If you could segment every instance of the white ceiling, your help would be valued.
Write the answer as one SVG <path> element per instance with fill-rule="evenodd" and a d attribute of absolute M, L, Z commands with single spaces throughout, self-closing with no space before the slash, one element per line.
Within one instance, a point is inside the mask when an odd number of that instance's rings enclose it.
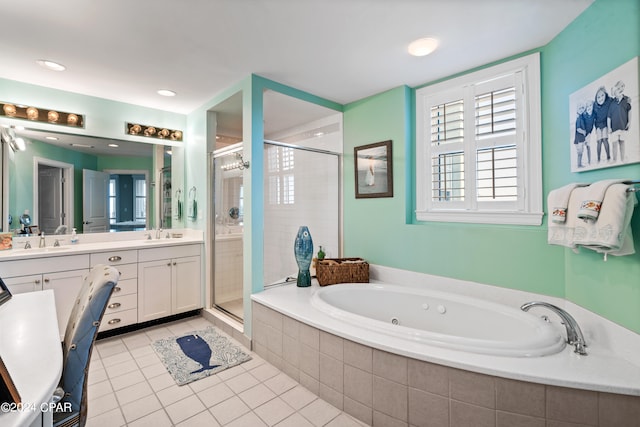
<path fill-rule="evenodd" d="M 88 1 L 84 0 L 36 0 L 22 1 L 0 0 L 2 18 L 0 44 L 0 77 L 184 114 L 192 112 L 222 91 L 253 73 L 339 103 L 348 103 L 401 85 L 416 86 L 516 54 L 545 45 L 591 4 L 593 0 L 137 0 Z M 430 56 L 418 58 L 407 55 L 408 42 L 427 35 L 441 39 L 440 48 Z M 63 63 L 68 69 L 63 72 L 49 71 L 35 64 L 36 59 L 47 59 Z M 155 94 L 160 88 L 175 90 L 178 95 L 171 99 Z"/>

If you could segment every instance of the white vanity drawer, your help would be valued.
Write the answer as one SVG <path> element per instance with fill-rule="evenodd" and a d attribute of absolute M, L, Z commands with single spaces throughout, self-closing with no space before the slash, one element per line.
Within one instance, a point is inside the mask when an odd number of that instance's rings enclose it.
<path fill-rule="evenodd" d="M 138 259 L 137 258 L 137 250 L 117 250 L 115 251 L 92 253 L 90 258 L 91 266 L 94 266 L 98 264 L 103 264 L 117 266 L 123 264 L 136 263 Z"/>
<path fill-rule="evenodd" d="M 123 265 L 117 265 L 114 267 L 118 270 L 120 274 L 119 279 L 120 281 L 129 279 L 133 279 L 137 277 L 137 264 L 125 264 Z"/>
<path fill-rule="evenodd" d="M 150 249 L 143 249 L 139 250 L 139 262 L 178 258 L 182 257 L 197 256 L 201 256 L 201 244 L 191 244 L 189 245 L 179 245 L 166 247 L 162 247 Z"/>
<path fill-rule="evenodd" d="M 137 295 L 133 294 L 129 294 L 131 295 L 112 296 L 109 301 L 105 310 L 105 315 L 109 314 L 123 311 L 131 309 L 137 309 Z"/>
<path fill-rule="evenodd" d="M 112 298 L 117 296 L 133 294 L 137 294 L 137 278 L 132 278 L 134 279 L 119 280 L 112 294 Z"/>
<path fill-rule="evenodd" d="M 119 312 L 106 314 L 104 315 L 100 326 L 99 331 L 105 331 L 129 325 L 137 323 L 137 309 L 132 309 Z"/>

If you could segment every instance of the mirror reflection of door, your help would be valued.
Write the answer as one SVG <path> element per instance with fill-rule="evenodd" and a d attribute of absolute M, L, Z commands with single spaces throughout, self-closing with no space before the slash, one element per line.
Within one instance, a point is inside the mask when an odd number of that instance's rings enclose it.
<path fill-rule="evenodd" d="M 109 230 L 108 203 L 108 190 L 110 177 L 110 173 L 83 169 L 83 233 L 104 232 Z"/>
<path fill-rule="evenodd" d="M 57 167 L 40 164 L 38 166 L 38 206 L 39 208 L 37 222 L 41 231 L 47 234 L 54 234 L 58 227 L 63 224 L 64 217 L 63 206 L 63 170 Z"/>

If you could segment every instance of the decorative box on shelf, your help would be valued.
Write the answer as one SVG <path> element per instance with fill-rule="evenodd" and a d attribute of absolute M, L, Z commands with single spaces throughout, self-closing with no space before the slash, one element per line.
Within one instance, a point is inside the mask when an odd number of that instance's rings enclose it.
<path fill-rule="evenodd" d="M 369 264 L 363 258 L 326 258 L 316 262 L 316 276 L 320 286 L 342 283 L 369 283 Z"/>

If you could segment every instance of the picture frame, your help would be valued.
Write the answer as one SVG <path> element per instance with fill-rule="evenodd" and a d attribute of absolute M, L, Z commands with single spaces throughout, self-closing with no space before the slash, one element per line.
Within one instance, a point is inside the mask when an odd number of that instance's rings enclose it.
<path fill-rule="evenodd" d="M 6 302 L 10 299 L 11 299 L 12 295 L 10 291 L 2 279 L 0 277 L 0 305 L 4 304 Z"/>
<path fill-rule="evenodd" d="M 19 393 L 1 357 L 0 358 L 0 403 L 13 403 L 17 404 L 21 403 L 21 398 Z"/>
<path fill-rule="evenodd" d="M 393 197 L 392 140 L 379 142 L 360 146 L 354 148 L 355 184 L 355 195 L 356 199 L 363 198 L 372 198 Z"/>
<path fill-rule="evenodd" d="M 571 172 L 582 172 L 636 163 L 640 163 L 640 145 L 637 141 L 640 137 L 639 90 L 638 57 L 635 57 L 573 93 L 569 96 L 570 130 L 570 150 Z"/>

